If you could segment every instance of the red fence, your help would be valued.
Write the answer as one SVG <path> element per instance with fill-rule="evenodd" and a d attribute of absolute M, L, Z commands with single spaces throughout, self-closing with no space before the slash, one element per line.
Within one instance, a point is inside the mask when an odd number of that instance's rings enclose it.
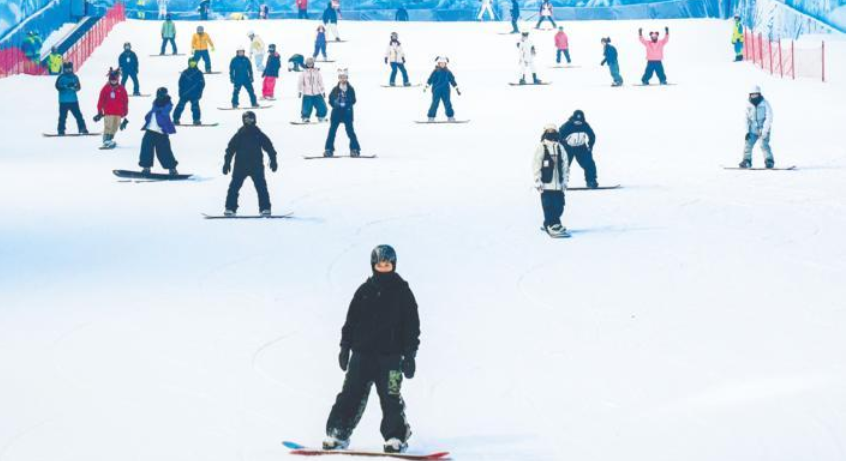
<path fill-rule="evenodd" d="M 795 41 L 788 41 L 764 39 L 761 33 L 756 34 L 745 31 L 744 36 L 744 59 L 772 75 L 794 79 L 800 77 L 819 79 L 825 82 L 825 41 L 821 42 L 820 46 L 810 45 L 803 41 L 798 47 Z"/>
<path fill-rule="evenodd" d="M 89 30 L 69 49 L 63 54 L 63 60 L 73 62 L 76 69 L 80 68 L 90 56 L 102 43 L 115 25 L 125 20 L 125 6 L 121 3 L 115 3 L 104 16 L 97 20 L 96 24 Z M 0 51 L 0 78 L 15 74 L 45 75 L 47 71 L 39 60 L 34 60 L 27 57 L 21 46 L 11 46 Z"/>

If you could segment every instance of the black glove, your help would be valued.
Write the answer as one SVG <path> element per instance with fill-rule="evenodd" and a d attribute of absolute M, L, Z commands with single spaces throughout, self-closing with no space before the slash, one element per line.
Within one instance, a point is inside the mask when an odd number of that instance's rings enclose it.
<path fill-rule="evenodd" d="M 747 141 L 749 140 L 751 136 L 750 133 L 746 133 L 745 136 L 745 140 Z"/>
<path fill-rule="evenodd" d="M 642 35 L 642 28 L 639 28 L 638 32 L 641 37 Z"/>
<path fill-rule="evenodd" d="M 230 173 L 231 169 L 231 167 L 229 163 L 225 163 L 222 169 L 222 173 L 225 175 L 227 175 Z"/>
<path fill-rule="evenodd" d="M 347 371 L 350 359 L 350 348 L 342 345 L 339 357 L 339 364 L 342 371 Z"/>
<path fill-rule="evenodd" d="M 461 92 L 459 88 L 457 86 L 455 89 L 457 94 L 460 96 L 461 94 Z"/>
<path fill-rule="evenodd" d="M 404 64 L 406 63 L 406 59 L 404 56 L 402 59 L 402 63 Z"/>
<path fill-rule="evenodd" d="M 276 172 L 278 168 L 278 164 L 276 160 L 272 160 L 269 166 L 272 172 Z"/>
<path fill-rule="evenodd" d="M 667 27 L 665 27 L 665 34 L 669 34 L 669 28 Z"/>
<path fill-rule="evenodd" d="M 103 115 L 99 113 L 93 117 L 94 122 L 99 122 L 103 117 Z"/>
<path fill-rule="evenodd" d="M 388 57 L 385 57 L 384 60 L 385 64 L 388 64 Z"/>
<path fill-rule="evenodd" d="M 129 122 L 128 119 L 126 119 L 124 118 L 120 125 L 120 129 L 121 131 L 125 130 L 125 129 Z"/>
<path fill-rule="evenodd" d="M 411 354 L 404 356 L 402 362 L 401 366 L 403 374 L 407 379 L 411 379 L 414 377 L 416 369 L 415 354 L 411 352 Z"/>

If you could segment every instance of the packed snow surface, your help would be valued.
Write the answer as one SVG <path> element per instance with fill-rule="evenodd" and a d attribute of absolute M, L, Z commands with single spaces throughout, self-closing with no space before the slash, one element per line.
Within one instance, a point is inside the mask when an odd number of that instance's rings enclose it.
<path fill-rule="evenodd" d="M 0 117 L 0 461 L 226 460 L 265 461 L 291 458 L 281 440 L 319 444 L 326 417 L 344 378 L 336 359 L 341 327 L 352 292 L 369 276 L 369 252 L 375 244 L 390 243 L 399 251 L 398 271 L 409 281 L 419 303 L 423 331 L 416 378 L 403 383 L 414 451 L 451 450 L 456 460 L 677 461 L 843 461 L 846 457 L 846 169 L 843 134 L 846 117 L 846 41 L 828 45 L 829 82 L 771 78 L 748 64 L 732 62 L 729 21 L 689 21 L 565 23 L 576 69 L 549 69 L 554 57 L 553 32 L 533 32 L 540 76 L 552 86 L 509 87 L 517 78 L 516 38 L 505 23 L 341 23 L 342 44 L 328 44 L 334 63 L 321 65 L 328 84 L 335 81 L 335 67 L 348 67 L 358 98 L 355 117 L 363 153 L 379 155 L 377 160 L 303 160 L 302 155 L 322 153 L 327 126 L 292 126 L 299 113 L 295 74 L 283 72 L 272 108 L 258 111 L 258 122 L 280 150 L 280 171 L 268 176 L 275 213 L 294 211 L 296 220 L 206 221 L 200 213 L 221 213 L 229 178 L 220 175 L 225 144 L 240 125 L 241 113 L 216 109 L 229 104 L 231 89 L 226 74 L 209 77 L 202 105 L 204 122 L 220 122 L 217 128 L 179 128 L 172 141 L 181 172 L 194 173 L 197 181 L 162 183 L 120 182 L 111 169 L 137 169 L 142 119 L 152 99 L 130 99 L 129 128 L 118 134 L 116 151 L 98 151 L 99 138 L 42 138 L 54 129 L 58 106 L 52 78 L 17 77 L 0 80 L 3 108 Z M 541 209 L 529 168 L 544 124 L 562 124 L 575 108 L 584 110 L 598 137 L 595 151 L 601 185 L 623 184 L 619 190 L 568 193 L 564 223 L 574 233 L 570 240 L 552 240 L 540 231 Z M 139 52 L 143 93 L 166 85 L 173 94 L 186 57 L 157 58 L 160 23 L 129 21 L 118 26 L 80 71 L 82 109 L 91 129 L 97 94 L 126 40 Z M 400 32 L 413 82 L 424 81 L 439 54 L 448 56 L 463 95 L 452 98 L 462 125 L 420 125 L 430 98 L 420 88 L 389 90 L 383 57 L 391 30 Z M 221 71 L 252 29 L 284 55 L 311 53 L 316 22 L 205 22 L 217 46 L 212 65 Z M 746 93 L 758 82 L 776 112 L 772 143 L 778 166 L 798 165 L 797 171 L 728 171 L 742 159 Z M 664 64 L 673 87 L 635 87 L 645 64 L 636 29 L 661 30 L 672 30 Z M 358 448 L 380 449 L 378 400 L 374 397 L 351 443 Z M 619 49 L 625 88 L 611 88 L 607 68 L 599 67 L 602 36 L 610 36 Z M 250 181 L 241 192 L 241 213 L 258 212 Z M 177 42 L 185 53 L 195 24 L 179 22 Z M 581 168 L 574 165 L 570 183 L 582 186 Z M 337 140 L 338 153 L 347 154 L 343 129 Z"/>

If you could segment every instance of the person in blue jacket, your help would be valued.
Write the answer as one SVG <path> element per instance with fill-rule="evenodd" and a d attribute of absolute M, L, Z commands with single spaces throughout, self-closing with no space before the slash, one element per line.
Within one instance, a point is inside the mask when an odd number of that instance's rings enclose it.
<path fill-rule="evenodd" d="M 124 50 L 119 57 L 119 67 L 121 71 L 121 85 L 125 86 L 127 79 L 131 79 L 133 83 L 133 96 L 140 96 L 139 81 L 138 82 L 139 62 L 136 53 L 133 52 L 131 48 L 131 43 L 127 42 L 124 45 Z"/>
<path fill-rule="evenodd" d="M 199 70 L 196 60 L 193 57 L 188 59 L 188 68 L 181 73 L 178 86 L 179 92 L 179 99 L 173 113 L 173 118 L 174 124 L 179 125 L 182 114 L 187 103 L 191 104 L 192 119 L 194 125 L 201 125 L 201 111 L 199 102 L 202 97 L 205 86 L 205 81 L 203 72 Z"/>
<path fill-rule="evenodd" d="M 60 74 L 55 83 L 59 98 L 59 110 L 58 135 L 65 135 L 66 123 L 68 111 L 75 117 L 79 134 L 88 134 L 85 122 L 80 110 L 77 93 L 80 91 L 81 87 L 80 81 L 74 71 L 72 62 L 64 62 L 62 70 L 62 74 Z"/>
<path fill-rule="evenodd" d="M 350 157 L 359 157 L 361 149 L 353 126 L 354 116 L 354 106 L 357 102 L 354 88 L 348 82 L 348 73 L 347 69 L 338 69 L 338 76 L 339 82 L 330 93 L 329 98 L 329 103 L 332 109 L 330 117 L 330 126 L 325 146 L 324 156 L 331 157 L 334 155 L 334 144 L 336 135 L 340 124 L 344 124 L 350 143 Z"/>
<path fill-rule="evenodd" d="M 170 117 L 170 113 L 173 106 L 167 88 L 161 87 L 157 91 L 151 110 L 145 116 L 145 122 L 142 129 L 145 133 L 142 139 L 139 163 L 143 174 L 150 174 L 154 161 L 154 154 L 162 167 L 168 170 L 170 175 L 177 175 L 179 171 L 176 170 L 177 162 L 172 151 L 169 135 L 176 133 L 175 127 Z"/>
<path fill-rule="evenodd" d="M 338 14 L 331 1 L 327 3 L 327 7 L 324 11 L 322 18 L 322 21 L 324 25 L 335 38 L 335 41 L 340 42 L 341 40 L 339 35 L 337 23 L 338 23 Z"/>
<path fill-rule="evenodd" d="M 252 66 L 250 60 L 246 57 L 244 47 L 239 47 L 236 53 L 236 57 L 233 58 L 230 64 L 230 81 L 234 86 L 232 98 L 232 107 L 236 109 L 239 105 L 239 94 L 242 87 L 246 89 L 250 99 L 252 108 L 258 107 L 257 99 L 254 91 L 253 84 L 254 79 Z"/>
<path fill-rule="evenodd" d="M 447 68 L 449 60 L 445 57 L 438 57 L 436 61 L 437 65 L 427 81 L 425 92 L 431 85 L 432 91 L 432 102 L 427 115 L 429 122 L 434 122 L 440 103 L 443 102 L 446 114 L 450 123 L 455 121 L 453 108 L 451 102 L 451 87 L 455 88 L 457 94 L 461 94 L 454 77 L 451 71 Z"/>
<path fill-rule="evenodd" d="M 607 64 L 613 80 L 612 86 L 620 86 L 624 83 L 619 71 L 618 56 L 616 48 L 611 45 L 611 37 L 606 37 L 601 39 L 604 49 L 603 54 L 604 58 L 601 62 L 601 66 Z"/>
<path fill-rule="evenodd" d="M 322 54 L 324 62 L 328 59 L 327 56 L 327 47 L 326 30 L 323 25 L 318 25 L 316 32 L 316 36 L 313 55 L 312 56 L 313 58 L 317 58 L 319 54 Z"/>

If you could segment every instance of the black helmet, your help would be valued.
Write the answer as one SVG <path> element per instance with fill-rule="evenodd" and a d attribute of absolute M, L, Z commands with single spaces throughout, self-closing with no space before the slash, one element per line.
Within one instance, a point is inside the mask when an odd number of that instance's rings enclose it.
<path fill-rule="evenodd" d="M 63 71 L 68 72 L 68 71 L 72 72 L 73 70 L 73 66 L 74 66 L 73 62 L 69 61 L 65 62 L 64 62 L 62 66 Z"/>
<path fill-rule="evenodd" d="M 161 87 L 157 89 L 156 94 L 156 98 L 159 99 L 163 98 L 167 96 L 168 96 L 168 91 L 166 87 Z"/>
<path fill-rule="evenodd" d="M 397 260 L 397 256 L 395 250 L 389 245 L 382 244 L 384 245 L 379 245 L 372 250 L 371 255 L 371 267 L 375 267 L 378 263 L 383 262 L 390 262 L 396 270 Z"/>
<path fill-rule="evenodd" d="M 243 113 L 242 117 L 242 121 L 244 125 L 255 125 L 256 123 L 256 114 L 252 111 L 247 111 Z"/>
<path fill-rule="evenodd" d="M 584 121 L 585 117 L 584 112 L 581 110 L 575 110 L 573 114 L 572 118 L 576 120 Z"/>

